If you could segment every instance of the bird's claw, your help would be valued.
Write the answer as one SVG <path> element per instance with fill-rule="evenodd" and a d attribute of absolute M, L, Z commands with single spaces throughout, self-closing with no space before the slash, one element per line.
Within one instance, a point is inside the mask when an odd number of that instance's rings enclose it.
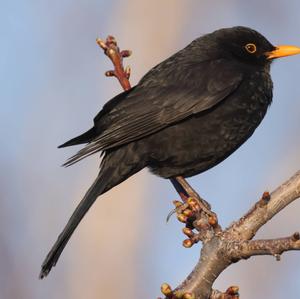
<path fill-rule="evenodd" d="M 175 208 L 169 213 L 167 217 L 167 222 L 173 214 L 177 213 L 177 219 L 181 222 L 186 224 L 182 231 L 188 238 L 183 241 L 183 246 L 186 248 L 190 248 L 201 240 L 200 234 L 194 233 L 192 230 L 196 228 L 202 230 L 206 229 L 213 228 L 218 224 L 217 216 L 210 210 L 206 207 L 204 203 L 200 202 L 199 200 L 192 197 L 183 198 L 183 202 L 177 200 L 173 201 Z M 206 215 L 207 221 L 201 221 L 203 214 Z M 194 222 L 198 217 L 197 224 L 195 227 Z M 199 219 L 199 214 L 201 215 Z"/>

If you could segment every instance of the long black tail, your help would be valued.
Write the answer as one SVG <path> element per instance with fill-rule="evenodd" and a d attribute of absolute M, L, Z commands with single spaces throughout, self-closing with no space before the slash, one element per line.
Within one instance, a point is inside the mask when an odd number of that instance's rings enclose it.
<path fill-rule="evenodd" d="M 59 145 L 58 148 L 61 148 L 69 146 L 76 145 L 80 144 L 87 143 L 94 139 L 96 135 L 96 130 L 94 126 L 93 128 L 92 128 L 84 133 L 68 141 L 63 144 Z"/>
<path fill-rule="evenodd" d="M 74 231 L 84 216 L 95 201 L 97 197 L 123 181 L 140 170 L 145 166 L 140 159 L 131 159 L 136 157 L 128 157 L 126 150 L 119 149 L 115 152 L 105 157 L 104 158 L 100 172 L 96 179 L 83 198 L 73 213 L 64 229 L 43 262 L 41 271 L 39 276 L 41 279 L 47 276 L 53 266 L 55 266 L 62 252 Z"/>

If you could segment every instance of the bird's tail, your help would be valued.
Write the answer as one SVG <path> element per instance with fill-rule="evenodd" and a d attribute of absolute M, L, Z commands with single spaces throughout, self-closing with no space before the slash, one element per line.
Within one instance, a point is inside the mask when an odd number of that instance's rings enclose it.
<path fill-rule="evenodd" d="M 93 128 L 92 128 L 84 133 L 58 146 L 58 148 L 68 147 L 69 146 L 81 144 L 90 142 L 96 135 L 96 130 L 94 126 Z"/>
<path fill-rule="evenodd" d="M 83 198 L 73 213 L 64 229 L 59 236 L 57 240 L 43 262 L 41 271 L 39 276 L 41 279 L 47 276 L 53 266 L 55 266 L 62 252 L 74 231 L 84 216 L 95 201 L 97 197 L 112 188 L 143 168 L 145 165 L 137 161 L 128 161 L 121 152 L 117 150 L 117 151 L 105 156 L 102 165 L 101 169 L 96 179 Z"/>

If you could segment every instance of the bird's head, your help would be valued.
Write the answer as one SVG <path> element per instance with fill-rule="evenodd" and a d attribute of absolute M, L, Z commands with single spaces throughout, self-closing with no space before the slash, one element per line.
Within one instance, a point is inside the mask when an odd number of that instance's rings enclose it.
<path fill-rule="evenodd" d="M 300 48 L 293 46 L 274 46 L 262 35 L 258 32 L 250 28 L 238 26 L 239 27 L 226 28 L 215 31 L 207 36 L 207 40 L 210 44 L 209 47 L 215 54 L 219 56 L 235 58 L 247 63 L 263 65 L 269 64 L 276 58 L 298 54 L 300 54 Z"/>

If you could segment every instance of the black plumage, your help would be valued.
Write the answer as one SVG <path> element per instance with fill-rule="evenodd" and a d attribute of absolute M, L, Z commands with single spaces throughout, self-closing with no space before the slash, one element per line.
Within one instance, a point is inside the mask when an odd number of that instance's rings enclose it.
<path fill-rule="evenodd" d="M 68 223 L 44 261 L 40 276 L 44 278 L 56 263 L 67 242 L 80 221 L 97 197 L 145 167 L 149 168 L 154 173 L 164 178 L 172 178 L 176 176 L 189 177 L 205 171 L 221 162 L 232 153 L 248 139 L 262 120 L 272 100 L 272 83 L 269 71 L 272 58 L 296 53 L 282 53 L 257 31 L 244 27 L 234 27 L 216 31 L 195 40 L 185 48 L 150 70 L 135 87 L 118 95 L 107 103 L 94 119 L 94 127 L 85 133 L 67 142 L 59 147 L 85 143 L 88 144 L 64 164 L 70 165 L 92 154 L 100 151 L 104 153 L 99 174 L 73 214 Z"/>

